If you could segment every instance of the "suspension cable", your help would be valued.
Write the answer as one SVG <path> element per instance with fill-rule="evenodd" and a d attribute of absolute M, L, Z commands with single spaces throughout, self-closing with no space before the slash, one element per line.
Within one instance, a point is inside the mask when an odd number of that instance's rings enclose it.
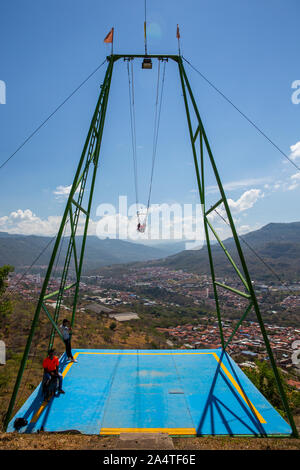
<path fill-rule="evenodd" d="M 138 215 L 138 205 L 139 201 L 138 192 L 138 187 L 137 164 L 137 156 L 136 133 L 136 125 L 134 103 L 134 94 L 133 71 L 133 67 L 131 62 L 131 72 L 130 74 L 129 61 L 127 61 L 127 65 L 129 93 L 129 97 L 130 119 L 131 134 L 132 148 L 133 163 L 134 175 L 135 195 L 136 203 L 136 210 Z M 130 76 L 130 75 L 132 75 L 132 80 Z"/>
<path fill-rule="evenodd" d="M 160 100 L 159 97 L 159 90 L 160 68 L 160 63 L 159 61 L 158 76 L 157 90 L 156 101 L 156 106 L 155 119 L 154 130 L 153 143 L 152 164 L 150 182 L 148 199 L 147 206 L 147 215 L 149 210 L 152 190 L 153 177 L 156 158 L 157 152 L 157 147 L 159 131 L 160 122 L 162 105 L 163 94 L 165 78 L 166 62 L 164 62 L 163 74 L 162 79 L 160 94 Z"/>
<path fill-rule="evenodd" d="M 278 151 L 300 172 L 300 168 L 286 153 L 263 131 L 242 111 L 238 107 L 219 89 L 207 78 L 194 66 L 183 56 L 183 60 L 197 73 L 219 94 L 249 123 Z"/>
<path fill-rule="evenodd" d="M 49 241 L 47 244 L 41 251 L 33 261 L 31 265 L 26 269 L 20 279 L 13 285 L 11 290 L 7 291 L 3 296 L 3 298 L 0 298 L 2 302 L 3 301 L 7 300 L 11 296 L 13 292 L 15 292 L 17 288 L 20 284 L 24 278 L 31 270 L 35 265 L 39 259 L 46 251 L 54 240 L 56 239 L 57 235 L 54 235 Z M 69 218 L 68 218 L 65 223 L 64 233 L 65 233 L 67 224 L 69 222 Z"/>
<path fill-rule="evenodd" d="M 259 260 L 277 279 L 281 284 L 283 286 L 293 295 L 295 295 L 294 294 L 281 278 L 278 274 L 256 251 L 245 239 L 244 237 L 238 234 L 239 237 L 248 248 Z M 214 213 L 215 211 L 219 217 L 230 227 L 230 223 L 221 215 L 217 209 L 214 209 Z"/>
<path fill-rule="evenodd" d="M 147 56 L 147 7 L 146 0 L 144 0 L 144 41 L 145 53 Z"/>
<path fill-rule="evenodd" d="M 44 121 L 28 136 L 10 156 L 1 164 L 0 169 L 0 170 L 19 152 L 31 139 L 56 113 L 59 109 L 63 107 L 66 102 L 89 80 L 104 64 L 106 62 L 106 58 L 95 70 L 88 75 L 86 79 L 85 79 L 66 97 Z"/>

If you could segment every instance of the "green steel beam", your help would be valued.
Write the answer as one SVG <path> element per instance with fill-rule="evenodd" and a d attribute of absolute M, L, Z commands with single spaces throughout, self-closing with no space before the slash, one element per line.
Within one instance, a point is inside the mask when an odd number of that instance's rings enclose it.
<path fill-rule="evenodd" d="M 78 260 L 77 253 L 75 236 L 76 232 L 74 225 L 72 210 L 71 207 L 69 211 L 70 216 L 71 236 L 73 240 L 73 253 L 74 257 L 75 267 L 77 282 L 81 281 L 80 280 L 78 268 Z"/>
<path fill-rule="evenodd" d="M 193 137 L 193 142 L 195 142 L 200 131 L 200 126 L 198 125 L 197 129 Z"/>
<path fill-rule="evenodd" d="M 232 292 L 237 294 L 238 295 L 248 299 L 251 299 L 251 295 L 249 294 L 247 294 L 235 288 L 233 288 L 227 285 L 221 283 L 217 281 L 215 281 L 215 283 L 216 285 Z"/>
<path fill-rule="evenodd" d="M 194 111 L 201 129 L 208 155 L 224 205 L 227 216 L 241 264 L 243 269 L 246 281 L 249 287 L 249 292 L 259 324 L 274 375 L 279 393 L 284 407 L 285 412 L 292 429 L 293 436 L 298 437 L 298 433 L 288 402 L 279 374 L 276 363 L 260 311 L 255 292 L 252 284 L 251 279 L 244 256 L 239 240 L 239 239 L 224 190 L 213 156 L 210 146 L 200 115 L 199 111 L 190 86 L 183 64 L 181 57 L 178 57 L 177 61 L 186 86 L 191 100 Z"/>
<path fill-rule="evenodd" d="M 93 127 L 93 131 L 90 145 L 88 153 L 88 159 L 89 165 L 86 165 L 86 172 L 83 176 L 79 192 L 77 204 L 77 208 L 75 212 L 73 235 L 72 239 L 70 239 L 67 257 L 65 263 L 61 284 L 61 288 L 66 281 L 71 257 L 72 246 L 74 246 L 75 240 L 75 236 L 79 219 L 79 214 L 82 209 L 82 205 L 81 205 L 90 167 L 91 165 L 94 169 L 93 172 L 92 181 L 89 193 L 89 201 L 87 210 L 85 211 L 86 215 L 84 234 L 81 245 L 81 252 L 78 267 L 77 277 L 80 280 L 83 259 L 85 248 L 87 232 L 89 221 L 89 217 L 94 188 L 95 177 L 97 171 L 99 155 L 107 106 L 114 61 L 110 61 L 108 66 L 101 93 L 102 100 L 98 115 Z M 73 300 L 73 304 L 71 325 L 74 325 L 76 309 L 79 290 L 79 281 L 76 286 Z M 62 298 L 63 290 L 58 297 L 55 313 L 54 320 L 57 324 L 60 311 L 60 305 Z M 51 348 L 54 341 L 55 331 L 53 328 L 52 330 L 49 343 L 49 347 Z M 74 198 L 71 202 L 74 203 Z"/>
<path fill-rule="evenodd" d="M 44 303 L 43 302 L 42 307 L 46 314 L 51 324 L 52 324 L 60 338 L 63 342 L 64 344 L 64 340 L 62 335 L 59 329 L 53 319 L 51 315 L 46 307 Z"/>
<path fill-rule="evenodd" d="M 223 199 L 221 199 L 218 201 L 205 212 L 205 214 L 206 216 L 217 208 L 223 201 Z"/>
<path fill-rule="evenodd" d="M 81 247 L 81 251 L 79 263 L 79 276 L 81 275 L 87 235 L 89 221 L 93 195 L 98 167 L 99 154 L 102 141 L 104 125 L 111 83 L 114 62 L 110 61 L 108 69 L 107 83 L 106 92 L 104 96 L 103 103 L 103 108 L 99 124 L 98 139 L 94 157 L 93 159 L 94 163 L 94 167 L 89 197 L 88 204 L 86 221 L 85 222 L 84 233 Z M 79 282 L 76 287 L 75 292 L 72 315 L 71 326 L 73 326 L 75 319 L 77 304 L 79 289 Z"/>
<path fill-rule="evenodd" d="M 87 211 L 83 208 L 74 200 L 72 200 L 72 203 L 82 212 L 86 215 L 88 216 L 89 215 Z"/>
<path fill-rule="evenodd" d="M 201 205 L 203 210 L 203 214 L 205 214 L 205 205 L 204 182 L 204 162 L 202 142 L 202 131 L 200 132 L 200 136 L 201 178 L 200 174 L 195 143 L 193 139 L 194 137 L 191 120 L 188 102 L 182 67 L 182 63 L 178 61 L 178 65 L 185 107 L 189 131 L 192 148 L 197 181 Z M 219 305 L 218 296 L 217 290 L 215 284 L 215 277 L 213 261 L 211 250 L 208 230 L 206 218 L 204 216 L 204 225 L 206 237 L 209 259 L 210 266 L 213 283 L 214 294 L 219 328 L 222 347 L 224 347 L 224 338 L 221 318 L 221 314 Z"/>
<path fill-rule="evenodd" d="M 228 345 L 229 345 L 240 326 L 247 316 L 251 309 L 253 305 L 252 301 L 251 300 L 248 306 L 243 315 L 237 324 L 229 338 L 225 345 L 224 349 L 225 351 Z"/>
<path fill-rule="evenodd" d="M 216 286 L 218 285 L 250 299 L 250 304 L 239 323 L 238 326 L 242 323 L 250 306 L 253 306 L 257 316 L 278 387 L 287 416 L 293 431 L 293 436 L 299 436 L 292 416 L 289 407 L 266 332 L 250 277 L 227 200 L 217 169 L 214 159 L 192 91 L 184 68 L 181 56 L 177 55 L 158 55 L 146 55 L 147 58 L 162 60 L 172 60 L 178 63 L 179 72 L 183 94 L 191 142 L 201 204 L 202 204 L 204 225 L 217 312 L 222 346 L 224 350 L 228 343 L 224 344 L 221 316 Z M 80 210 L 85 213 L 86 218 L 79 262 L 77 266 L 77 280 L 73 303 L 72 324 L 74 323 L 79 289 L 79 284 L 82 268 L 90 213 L 99 157 L 112 74 L 113 64 L 120 59 L 146 58 L 144 54 L 116 54 L 107 57 L 108 65 L 101 91 L 73 182 L 56 240 L 32 323 L 7 413 L 4 425 L 6 429 L 12 414 L 15 402 L 26 364 L 32 340 L 39 318 L 41 308 L 45 309 L 43 302 L 47 289 L 49 281 L 67 220 L 68 214 L 73 204 L 77 207 L 75 214 L 75 219 L 70 222 L 73 226 L 61 282 L 61 288 L 57 291 L 58 299 L 54 320 L 49 313 L 48 317 L 53 327 L 52 340 L 56 331 L 59 335 L 57 323 L 63 292 L 71 286 L 65 286 L 70 261 L 68 257 L 74 248 L 75 238 Z M 204 162 L 203 141 L 207 151 L 209 160 L 213 170 L 219 189 L 231 229 L 245 277 L 245 281 L 250 290 L 248 295 L 237 290 L 216 282 L 208 226 L 207 214 L 211 212 L 218 204 L 205 213 L 204 171 Z M 91 187 L 87 210 L 83 209 L 81 205 L 89 169 L 91 163 L 94 164 Z M 193 132 L 187 94 L 190 98 L 198 123 L 197 130 Z M 200 172 L 199 168 L 195 143 L 199 134 L 200 140 Z M 78 200 L 74 202 L 75 192 L 80 185 Z"/>
<path fill-rule="evenodd" d="M 17 396 L 25 368 L 32 341 L 39 319 L 40 312 L 42 308 L 48 285 L 50 278 L 58 252 L 64 230 L 75 193 L 82 179 L 80 176 L 84 168 L 84 163 L 86 159 L 87 150 L 93 137 L 94 128 L 102 105 L 102 102 L 108 82 L 110 83 L 112 70 L 112 66 L 114 61 L 108 58 L 108 65 L 103 84 L 94 112 L 86 139 L 77 168 L 62 218 L 50 260 L 34 315 L 21 362 L 12 394 L 4 421 L 4 429 L 6 430 L 12 415 Z M 76 296 L 78 292 L 79 281 L 76 285 Z M 57 323 L 54 319 L 54 323 L 57 324 Z"/>
<path fill-rule="evenodd" d="M 60 291 L 58 290 L 56 291 L 55 291 L 44 296 L 43 300 L 45 301 L 46 300 L 55 296 L 59 294 Z M 74 283 L 68 286 L 64 287 L 64 291 L 68 290 L 74 287 L 77 283 Z"/>
<path fill-rule="evenodd" d="M 173 61 L 178 62 L 180 58 L 181 57 L 177 55 L 173 55 L 165 54 L 167 55 L 159 54 L 153 54 L 149 55 L 141 54 L 114 54 L 112 55 L 107 57 L 108 60 L 113 60 L 114 62 L 120 59 L 125 59 L 129 58 L 130 59 L 141 58 L 160 59 L 158 60 L 168 59 L 175 60 Z"/>
<path fill-rule="evenodd" d="M 184 84 L 183 75 L 180 67 L 179 65 L 179 70 L 182 88 L 185 107 L 188 125 L 193 155 L 195 168 L 197 180 L 198 187 L 200 198 L 201 204 L 204 204 L 204 197 L 199 169 L 197 157 L 197 154 L 195 145 L 191 119 L 188 102 L 187 98 L 186 91 Z"/>
<path fill-rule="evenodd" d="M 243 283 L 246 289 L 249 291 L 249 288 L 246 281 L 244 277 L 238 268 L 227 249 L 221 240 L 212 226 L 208 219 L 207 222 L 214 235 L 224 252 L 230 262 L 235 270 L 240 279 Z"/>

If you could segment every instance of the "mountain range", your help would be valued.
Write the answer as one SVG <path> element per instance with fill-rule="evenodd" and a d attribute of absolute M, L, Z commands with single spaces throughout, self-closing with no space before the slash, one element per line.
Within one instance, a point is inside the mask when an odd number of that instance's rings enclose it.
<path fill-rule="evenodd" d="M 87 241 L 84 262 L 84 271 L 94 271 L 102 266 L 131 263 L 135 262 L 141 264 L 165 266 L 174 269 L 181 269 L 201 274 L 210 273 L 209 263 L 206 246 L 198 250 L 183 250 L 185 242 L 171 243 L 151 244 L 134 243 L 116 239 L 99 239 L 94 236 L 88 236 Z M 241 237 L 241 245 L 244 252 L 250 273 L 255 280 L 278 282 L 278 276 L 283 280 L 293 281 L 300 279 L 300 221 L 291 223 L 271 223 L 258 230 L 250 232 Z M 0 232 L 0 265 L 10 264 L 19 269 L 29 266 L 36 260 L 35 266 L 47 266 L 49 261 L 54 242 L 50 237 L 16 235 Z M 216 274 L 218 276 L 229 276 L 233 273 L 233 269 L 219 245 L 213 244 L 212 251 Z M 238 256 L 233 238 L 229 238 L 223 242 L 238 265 Z M 67 246 L 68 239 L 65 240 L 62 246 L 58 266 L 62 265 Z M 83 237 L 76 237 L 79 248 Z M 36 259 L 41 252 L 43 252 L 40 257 Z"/>
<path fill-rule="evenodd" d="M 84 261 L 84 268 L 94 269 L 106 265 L 146 261 L 165 257 L 180 251 L 184 248 L 184 242 L 172 243 L 165 243 L 154 246 L 146 246 L 140 243 L 134 243 L 116 239 L 100 239 L 95 236 L 88 236 L 86 246 Z M 30 235 L 17 235 L 4 232 L 0 232 L 0 265 L 9 264 L 13 265 L 17 269 L 30 266 L 36 260 L 35 266 L 46 266 L 49 262 L 54 243 L 54 239 L 49 237 Z M 66 252 L 69 239 L 67 237 L 62 244 L 61 252 L 59 257 L 58 266 L 62 265 Z M 76 237 L 77 253 L 82 242 L 82 237 Z"/>
<path fill-rule="evenodd" d="M 294 222 L 292 223 L 271 223 L 258 230 L 248 233 L 240 237 L 240 243 L 246 259 L 250 275 L 257 280 L 279 282 L 278 277 L 283 280 L 292 281 L 300 279 L 300 222 Z M 200 250 L 183 251 L 179 253 L 168 257 L 162 261 L 157 261 L 150 263 L 163 265 L 175 269 L 181 269 L 201 274 L 206 274 L 210 272 L 209 262 L 206 245 Z M 232 267 L 223 251 L 219 245 L 214 245 L 212 248 L 215 270 L 217 276 L 229 276 L 234 272 Z M 223 242 L 236 263 L 241 269 L 237 252 L 233 238 L 229 238 Z"/>

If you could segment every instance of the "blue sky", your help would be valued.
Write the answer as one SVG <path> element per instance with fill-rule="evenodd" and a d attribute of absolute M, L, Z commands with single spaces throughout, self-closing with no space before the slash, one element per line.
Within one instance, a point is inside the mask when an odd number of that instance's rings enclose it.
<path fill-rule="evenodd" d="M 298 0 L 185 0 L 148 0 L 148 49 L 150 53 L 177 53 L 176 24 L 180 25 L 182 54 L 219 88 L 280 146 L 296 163 L 300 164 L 300 106 L 292 103 L 292 82 L 300 78 L 299 61 L 299 21 L 300 5 Z M 111 49 L 102 42 L 111 27 L 115 28 L 114 53 L 142 53 L 144 1 L 140 0 L 81 1 L 71 0 L 44 2 L 37 0 L 13 0 L 1 3 L 0 49 L 1 53 L 0 79 L 6 83 L 6 105 L 0 105 L 0 165 L 18 146 L 103 60 Z M 299 220 L 300 173 L 192 70 L 186 64 L 186 68 L 239 231 L 244 233 L 270 222 L 289 222 Z M 88 82 L 0 172 L 0 232 L 54 234 L 64 207 L 65 197 L 56 195 L 57 187 L 71 184 L 105 71 L 104 66 Z M 152 203 L 198 203 L 191 150 L 176 64 L 168 62 L 152 197 Z M 119 60 L 114 71 L 91 220 L 97 221 L 96 208 L 101 203 L 117 204 L 119 195 L 127 195 L 130 205 L 135 201 L 132 161 L 126 64 Z M 140 62 L 134 61 L 136 101 L 138 160 L 141 202 L 146 202 L 148 192 L 151 160 L 157 63 L 151 71 L 142 71 Z M 217 198 L 213 176 L 207 172 L 207 204 L 214 203 Z M 220 227 L 221 236 L 227 236 L 226 229 Z"/>

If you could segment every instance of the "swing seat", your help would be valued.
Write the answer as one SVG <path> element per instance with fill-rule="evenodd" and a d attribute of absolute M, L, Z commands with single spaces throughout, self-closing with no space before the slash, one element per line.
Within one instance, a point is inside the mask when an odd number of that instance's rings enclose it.
<path fill-rule="evenodd" d="M 139 233 L 144 233 L 146 228 L 146 224 L 141 224 L 138 228 L 137 226 L 137 231 L 141 232 Z"/>
<path fill-rule="evenodd" d="M 44 401 L 49 401 L 51 397 L 55 395 L 58 389 L 58 377 L 54 377 L 48 378 L 44 375 L 43 377 L 42 384 L 42 393 Z"/>

